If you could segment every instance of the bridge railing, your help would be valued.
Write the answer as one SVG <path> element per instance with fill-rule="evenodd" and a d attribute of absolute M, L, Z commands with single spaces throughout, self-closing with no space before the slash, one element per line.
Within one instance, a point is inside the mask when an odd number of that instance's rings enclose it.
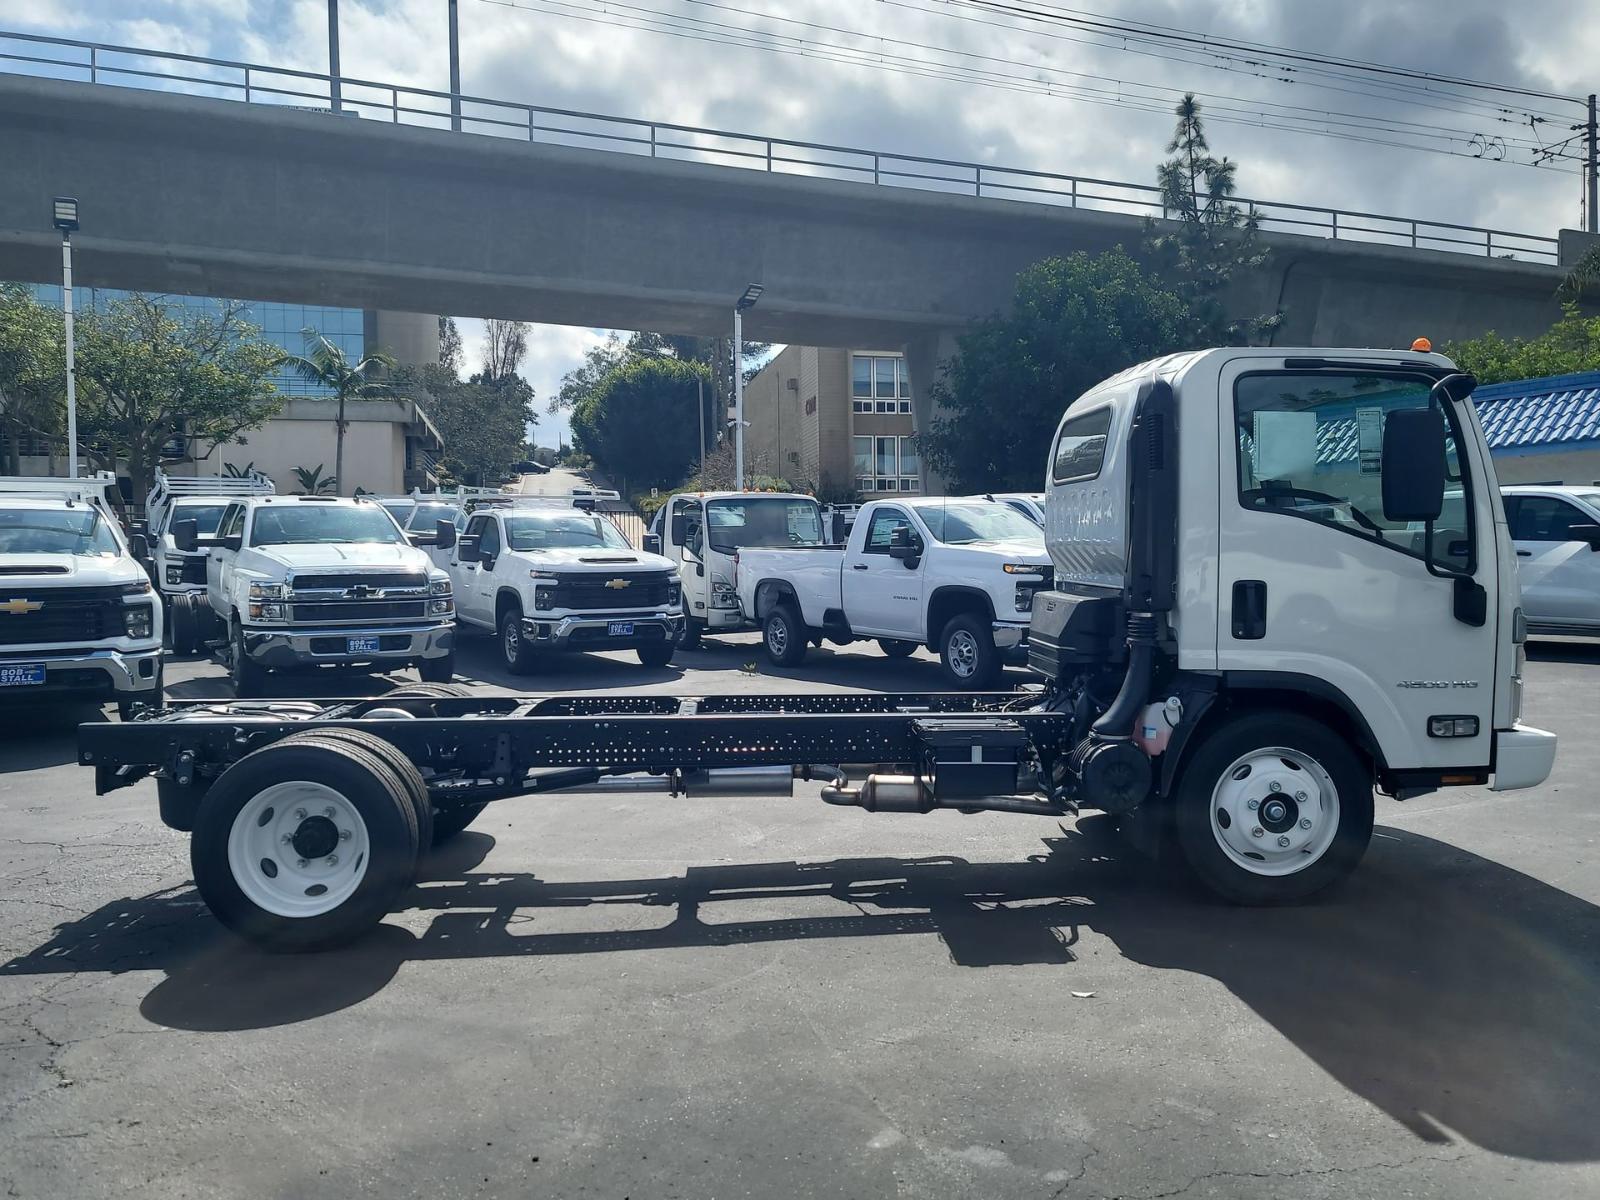
<path fill-rule="evenodd" d="M 833 145 L 460 95 L 408 85 L 340 76 L 336 103 L 333 78 L 323 73 L 40 35 L 0 31 L 0 71 L 299 108 L 407 125 L 756 170 L 1153 217 L 1166 216 L 1159 188 L 1146 184 Z M 1556 237 L 1354 210 L 1236 197 L 1236 203 L 1255 215 L 1263 229 L 1338 239 L 1551 263 L 1557 260 Z"/>

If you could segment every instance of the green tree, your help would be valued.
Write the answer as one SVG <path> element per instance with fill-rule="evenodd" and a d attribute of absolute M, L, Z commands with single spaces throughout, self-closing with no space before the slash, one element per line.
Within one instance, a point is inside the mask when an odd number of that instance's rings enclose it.
<path fill-rule="evenodd" d="M 1234 200 L 1237 163 L 1211 154 L 1201 117 L 1201 107 L 1192 94 L 1186 94 L 1176 107 L 1177 124 L 1166 150 L 1175 156 L 1158 165 L 1157 174 L 1166 224 L 1148 223 L 1147 248 L 1169 278 L 1171 288 L 1190 307 L 1194 345 L 1245 344 L 1264 337 L 1282 322 L 1280 313 L 1243 317 L 1229 316 L 1227 291 L 1235 276 L 1259 268 L 1269 255 L 1260 244 L 1257 215 L 1243 210 Z"/>
<path fill-rule="evenodd" d="M 1492 331 L 1477 338 L 1448 344 L 1442 350 L 1463 369 L 1470 372 L 1483 384 L 1600 370 L 1600 316 L 1584 316 L 1574 301 L 1563 305 L 1563 317 L 1549 330 L 1533 339 L 1505 338 Z"/>
<path fill-rule="evenodd" d="M 524 447 L 530 425 L 536 423 L 533 388 L 518 374 L 496 380 L 480 373 L 465 381 L 456 379 L 442 367 L 426 366 L 418 372 L 401 371 L 399 380 L 415 380 L 427 394 L 422 404 L 438 428 L 444 445 L 440 463 L 453 479 L 473 485 L 497 482 L 511 472 L 513 464 L 525 458 Z"/>
<path fill-rule="evenodd" d="M 459 375 L 462 364 L 463 345 L 460 333 L 454 319 L 448 316 L 439 316 L 438 327 L 440 346 L 438 363 L 454 377 Z"/>
<path fill-rule="evenodd" d="M 617 480 L 620 491 L 645 491 L 652 487 L 670 487 L 682 481 L 697 462 L 697 396 L 706 374 L 706 367 L 668 357 L 647 357 L 628 360 L 610 370 L 573 408 L 571 420 L 575 447 L 593 458 Z"/>
<path fill-rule="evenodd" d="M 0 436 L 4 436 L 4 473 L 20 474 L 20 438 L 32 436 L 54 440 L 60 437 L 64 423 L 65 374 L 63 330 L 61 314 L 37 302 L 22 284 L 0 284 Z"/>
<path fill-rule="evenodd" d="M 1061 415 L 1074 400 L 1098 382 L 1138 362 L 1185 347 L 1193 333 L 1193 313 L 1179 296 L 1163 287 L 1119 247 L 1096 257 L 1081 252 L 1040 262 L 1020 275 L 1010 311 L 975 323 L 958 341 L 958 356 L 944 365 L 943 377 L 932 389 L 938 415 L 918 441 L 927 462 L 946 477 L 953 491 L 1037 490 L 1044 475 L 1046 451 Z"/>
<path fill-rule="evenodd" d="M 341 480 L 344 442 L 347 429 L 346 410 L 347 401 L 383 399 L 393 395 L 393 387 L 382 376 L 396 368 L 396 360 L 383 350 L 374 350 L 353 364 L 349 362 L 342 348 L 326 336 L 308 327 L 303 332 L 306 343 L 306 354 L 288 356 L 287 362 L 302 379 L 330 388 L 337 401 L 335 466 L 333 478 Z"/>
<path fill-rule="evenodd" d="M 107 467 L 124 458 L 135 496 L 144 497 L 168 443 L 182 437 L 191 457 L 201 443 L 210 443 L 204 454 L 265 423 L 281 409 L 281 398 L 268 380 L 284 358 L 281 349 L 261 338 L 258 329 L 243 319 L 244 306 L 227 302 L 214 314 L 193 312 L 135 292 L 98 310 L 84 313 L 79 323 L 76 366 L 79 382 L 80 441 Z"/>

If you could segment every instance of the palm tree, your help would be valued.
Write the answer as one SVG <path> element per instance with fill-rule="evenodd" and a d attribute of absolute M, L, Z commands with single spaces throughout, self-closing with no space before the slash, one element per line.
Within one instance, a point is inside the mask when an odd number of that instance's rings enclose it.
<path fill-rule="evenodd" d="M 303 330 L 306 341 L 306 354 L 288 356 L 287 363 L 301 378 L 332 390 L 338 401 L 336 424 L 336 451 L 333 479 L 343 480 L 343 447 L 347 425 L 345 414 L 347 400 L 379 399 L 392 395 L 393 387 L 378 377 L 398 365 L 392 356 L 381 350 L 374 350 L 352 365 L 339 345 L 313 329 L 307 328 Z"/>

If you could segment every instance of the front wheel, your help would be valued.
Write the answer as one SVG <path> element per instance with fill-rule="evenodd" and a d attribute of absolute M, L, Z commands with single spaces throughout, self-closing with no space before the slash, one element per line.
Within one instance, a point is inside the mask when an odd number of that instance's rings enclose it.
<path fill-rule="evenodd" d="M 200 643 L 199 620 L 193 597 L 190 593 L 176 593 L 167 598 L 166 613 L 173 654 L 184 656 L 194 653 Z"/>
<path fill-rule="evenodd" d="M 776 606 L 768 613 L 763 626 L 763 642 L 769 659 L 776 665 L 786 667 L 798 665 L 806 655 L 807 633 L 797 610 L 793 604 L 785 603 Z"/>
<path fill-rule="evenodd" d="M 677 645 L 679 649 L 694 651 L 700 647 L 703 633 L 705 628 L 703 623 L 693 618 L 685 618 L 684 624 L 678 638 Z"/>
<path fill-rule="evenodd" d="M 452 681 L 455 671 L 455 655 L 453 650 L 442 658 L 424 659 L 417 663 L 418 676 L 421 682 L 447 684 Z"/>
<path fill-rule="evenodd" d="M 229 673 L 235 696 L 240 699 L 260 697 L 266 689 L 267 671 L 247 656 L 242 625 L 235 621 L 231 628 L 229 660 Z"/>
<path fill-rule="evenodd" d="M 505 610 L 501 616 L 499 628 L 499 639 L 503 661 L 507 670 L 513 674 L 522 675 L 530 674 L 535 668 L 535 653 L 529 645 L 522 629 L 522 613 L 519 607 L 512 605 Z"/>
<path fill-rule="evenodd" d="M 1176 832 L 1184 857 L 1200 882 L 1223 898 L 1241 904 L 1265 905 L 1303 900 L 1349 874 L 1361 859 L 1370 841 L 1374 822 L 1373 779 L 1370 764 L 1337 734 L 1321 724 L 1295 714 L 1253 713 L 1234 718 L 1210 733 L 1183 768 L 1174 791 Z"/>
<path fill-rule="evenodd" d="M 648 668 L 662 668 L 671 663 L 676 648 L 672 639 L 665 639 L 658 643 L 648 643 L 638 646 L 636 651 L 642 665 Z"/>
<path fill-rule="evenodd" d="M 946 678 L 958 688 L 965 690 L 983 690 L 993 685 L 1000 672 L 1001 666 L 999 654 L 994 644 L 992 632 L 988 622 L 973 614 L 963 614 L 952 618 L 946 625 L 940 639 L 941 660 Z"/>

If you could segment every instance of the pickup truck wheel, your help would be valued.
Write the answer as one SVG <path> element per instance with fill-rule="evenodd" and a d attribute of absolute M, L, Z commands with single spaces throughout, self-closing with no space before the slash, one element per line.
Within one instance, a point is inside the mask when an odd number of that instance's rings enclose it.
<path fill-rule="evenodd" d="M 1234 718 L 1210 734 L 1185 765 L 1174 789 L 1176 834 L 1185 859 L 1202 885 L 1234 903 L 1261 905 L 1301 901 L 1345 876 L 1356 866 L 1370 842 L 1375 817 L 1371 766 L 1342 738 L 1315 721 L 1293 714 L 1255 713 Z"/>
<path fill-rule="evenodd" d="M 414 876 L 420 835 L 413 802 L 382 761 L 356 746 L 314 737 L 272 745 L 246 756 L 223 773 L 201 801 L 191 842 L 191 864 L 197 889 L 217 919 L 234 932 L 272 951 L 302 951 L 329 948 L 349 941 L 376 926 Z"/>
<path fill-rule="evenodd" d="M 941 635 L 940 644 L 941 659 L 946 676 L 956 687 L 966 690 L 983 690 L 992 686 L 999 675 L 1001 663 L 988 622 L 971 613 L 956 616 L 947 623 Z"/>
<path fill-rule="evenodd" d="M 455 671 L 455 655 L 453 650 L 449 654 L 441 658 L 427 659 L 420 660 L 417 665 L 418 676 L 421 681 L 429 683 L 448 684 L 453 679 Z"/>
<path fill-rule="evenodd" d="M 192 596 L 187 593 L 177 593 L 168 598 L 166 609 L 173 653 L 180 655 L 188 655 L 194 652 L 199 642 L 198 619 Z"/>
<path fill-rule="evenodd" d="M 686 650 L 694 650 L 700 648 L 704 624 L 693 618 L 686 618 L 678 639 L 678 648 Z"/>
<path fill-rule="evenodd" d="M 664 639 L 658 643 L 646 643 L 637 647 L 637 653 L 642 665 L 649 668 L 659 668 L 667 666 L 672 660 L 676 647 L 671 639 Z"/>
<path fill-rule="evenodd" d="M 790 603 L 782 603 L 770 610 L 763 625 L 763 640 L 767 655 L 775 665 L 787 667 L 798 665 L 803 659 L 806 652 L 808 635 L 797 609 Z"/>
<path fill-rule="evenodd" d="M 266 689 L 267 670 L 247 657 L 242 626 L 236 619 L 231 625 L 229 656 L 229 675 L 236 697 L 242 699 L 260 697 Z"/>
<path fill-rule="evenodd" d="M 878 639 L 878 645 L 885 655 L 891 658 L 905 658 L 914 653 L 919 643 L 912 641 L 896 639 Z"/>
<path fill-rule="evenodd" d="M 522 630 L 522 613 L 519 607 L 512 605 L 502 614 L 498 631 L 503 660 L 507 669 L 513 674 L 524 675 L 532 673 L 536 666 L 536 655 L 527 642 Z"/>

